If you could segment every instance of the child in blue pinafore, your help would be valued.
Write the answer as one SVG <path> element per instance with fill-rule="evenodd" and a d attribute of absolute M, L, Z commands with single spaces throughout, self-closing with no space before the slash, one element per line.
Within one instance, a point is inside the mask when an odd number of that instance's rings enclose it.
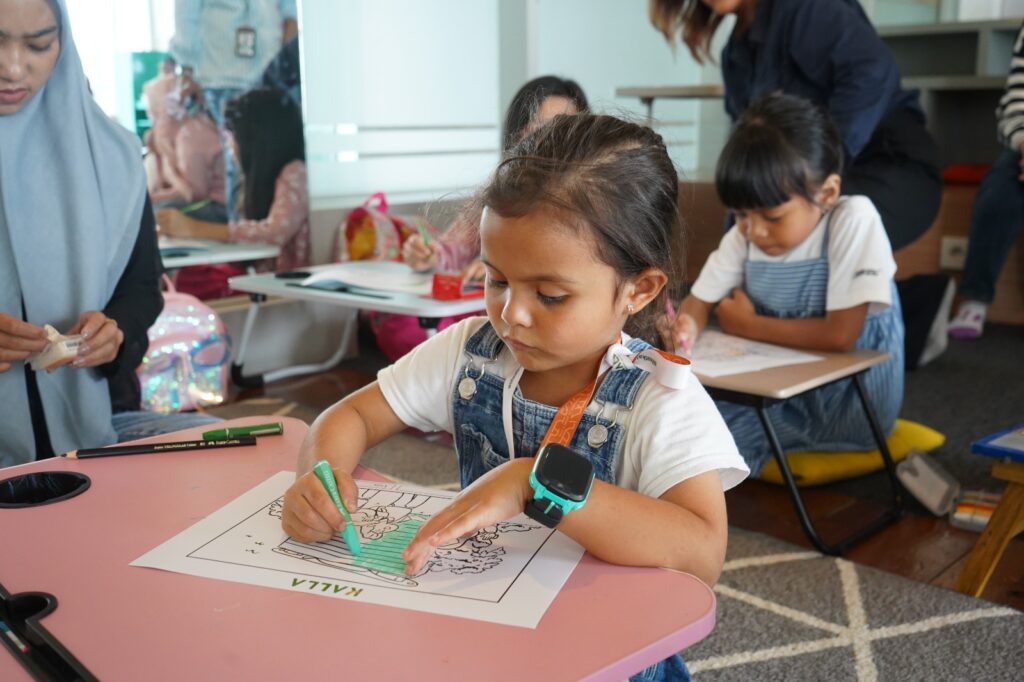
<path fill-rule="evenodd" d="M 862 196 L 841 196 L 842 143 L 828 115 L 804 99 L 775 93 L 750 106 L 738 122 L 720 158 L 716 172 L 716 189 L 736 220 L 702 270 L 688 297 L 683 301 L 674 327 L 675 343 L 685 349 L 695 341 L 716 304 L 719 323 L 726 333 L 797 348 L 827 351 L 870 349 L 888 352 L 890 359 L 865 373 L 864 384 L 882 428 L 888 434 L 892 429 L 902 404 L 904 331 L 898 296 L 893 279 L 896 267 L 880 216 L 869 199 Z M 784 451 L 872 449 L 877 445 L 851 379 L 797 396 L 769 409 L 773 424 Z M 721 401 L 718 405 L 751 471 L 758 472 L 773 454 L 755 410 Z"/>
<path fill-rule="evenodd" d="M 681 256 L 676 247 L 678 178 L 661 137 L 649 129 L 605 115 L 559 116 L 530 134 L 509 152 L 481 193 L 481 257 L 486 269 L 486 316 L 464 320 L 431 338 L 378 375 L 378 381 L 335 404 L 316 420 L 300 452 L 297 480 L 285 495 L 282 526 L 292 537 L 305 542 L 327 540 L 344 522 L 310 469 L 318 458 L 330 460 L 344 498 L 354 506 L 357 494 L 351 475 L 366 448 L 409 426 L 425 431 L 447 430 L 454 435 L 464 491 L 422 527 L 404 553 L 409 573 L 416 574 L 440 544 L 518 515 L 535 500 L 529 476 L 539 447 L 547 437 L 591 461 L 597 477 L 583 507 L 567 512 L 556 527 L 603 561 L 636 566 L 662 566 L 688 572 L 713 585 L 722 569 L 727 535 L 724 493 L 749 473 L 715 405 L 679 358 L 655 350 L 640 337 L 654 338 L 656 314 L 665 304 L 664 288 Z M 688 680 L 690 674 L 677 654 L 639 673 L 639 680 Z"/>

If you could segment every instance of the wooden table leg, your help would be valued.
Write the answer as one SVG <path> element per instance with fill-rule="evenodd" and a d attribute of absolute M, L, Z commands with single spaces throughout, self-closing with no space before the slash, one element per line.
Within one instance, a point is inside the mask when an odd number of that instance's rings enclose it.
<path fill-rule="evenodd" d="M 1024 530 L 1024 483 L 1010 481 L 993 514 L 971 553 L 967 562 L 957 581 L 955 589 L 962 593 L 977 597 L 981 595 L 1009 541 Z"/>

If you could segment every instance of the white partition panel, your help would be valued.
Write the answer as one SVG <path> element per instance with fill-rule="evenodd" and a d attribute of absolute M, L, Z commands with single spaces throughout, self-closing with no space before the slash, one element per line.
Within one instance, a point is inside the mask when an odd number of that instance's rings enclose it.
<path fill-rule="evenodd" d="M 373 192 L 384 191 L 397 203 L 430 199 L 450 190 L 476 186 L 497 161 L 499 132 L 498 61 L 498 0 L 303 0 L 301 8 L 304 102 L 311 196 L 314 209 L 353 206 Z"/>
<path fill-rule="evenodd" d="M 637 98 L 615 98 L 616 87 L 693 85 L 701 83 L 701 71 L 684 46 L 679 45 L 674 52 L 648 19 L 648 0 L 530 0 L 533 4 L 531 22 L 537 33 L 536 75 L 550 73 L 574 78 L 584 89 L 594 108 L 599 111 L 622 114 L 644 120 L 646 111 Z M 654 110 L 655 125 L 664 137 L 675 162 L 683 173 L 692 174 L 697 166 L 697 138 L 699 126 L 699 105 L 693 101 L 657 100 Z"/>

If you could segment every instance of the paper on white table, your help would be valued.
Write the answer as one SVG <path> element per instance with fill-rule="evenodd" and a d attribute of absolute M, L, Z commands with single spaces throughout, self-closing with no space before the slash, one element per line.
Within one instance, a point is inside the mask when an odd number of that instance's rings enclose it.
<path fill-rule="evenodd" d="M 754 341 L 731 335 L 715 330 L 705 330 L 699 337 L 692 353 L 691 360 L 694 372 L 711 377 L 716 377 L 755 371 L 781 366 L 813 362 L 822 359 L 821 356 L 777 345 Z"/>
<path fill-rule="evenodd" d="M 334 265 L 316 272 L 301 282 L 302 286 L 324 281 L 336 281 L 355 287 L 421 295 L 430 295 L 433 276 L 429 273 L 414 272 L 407 264 L 388 261 L 353 261 Z"/>

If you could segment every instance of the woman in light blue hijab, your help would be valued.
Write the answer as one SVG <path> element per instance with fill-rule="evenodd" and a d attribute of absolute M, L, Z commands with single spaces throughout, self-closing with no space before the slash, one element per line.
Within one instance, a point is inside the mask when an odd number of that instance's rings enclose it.
<path fill-rule="evenodd" d="M 0 397 L 0 466 L 22 463 L 78 448 L 99 446 L 118 441 L 113 412 L 138 409 L 138 383 L 133 372 L 149 345 L 146 332 L 163 306 L 158 284 L 161 270 L 152 211 L 148 202 L 139 140 L 109 119 L 93 102 L 71 34 L 64 0 L 0 0 Z M 24 360 L 44 347 L 46 323 L 66 335 L 81 334 L 84 342 L 71 363 L 50 372 L 34 372 Z"/>

